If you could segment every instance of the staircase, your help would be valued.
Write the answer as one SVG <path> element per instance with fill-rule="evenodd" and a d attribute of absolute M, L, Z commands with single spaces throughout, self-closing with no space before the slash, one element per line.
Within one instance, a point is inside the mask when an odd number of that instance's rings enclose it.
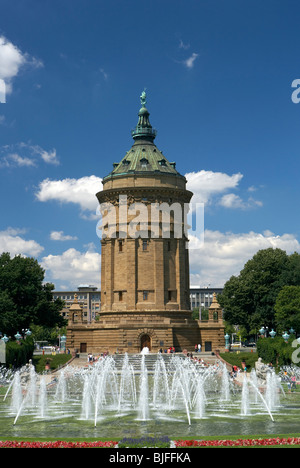
<path fill-rule="evenodd" d="M 149 353 L 144 355 L 145 363 L 148 372 L 154 372 L 156 362 L 158 358 L 158 354 Z M 142 359 L 143 355 L 139 354 L 128 354 L 129 363 L 132 365 L 134 371 L 139 372 L 141 368 Z M 124 355 L 113 355 L 117 370 L 121 370 L 123 365 Z M 164 361 L 166 366 L 170 365 L 172 359 L 174 355 L 172 354 L 166 354 L 162 353 L 164 354 L 160 354 Z M 176 356 L 184 357 L 184 355 L 180 353 L 176 353 Z"/>
<path fill-rule="evenodd" d="M 159 355 L 158 354 L 154 353 L 144 354 L 145 361 L 145 365 L 149 373 L 154 372 L 156 362 L 159 356 L 164 360 L 166 367 L 168 367 L 172 364 L 172 360 L 175 356 L 184 359 L 189 359 L 182 353 L 177 353 L 173 354 L 163 353 Z M 134 371 L 139 372 L 141 368 L 142 356 L 141 354 L 128 354 L 129 363 L 133 366 Z M 212 365 L 216 363 L 217 357 L 209 353 L 197 353 L 197 359 L 202 359 L 208 365 Z M 121 371 L 123 364 L 124 359 L 124 355 L 120 354 L 121 355 L 114 355 L 113 357 L 116 365 L 116 369 Z M 194 361 L 196 365 L 196 361 Z"/>
<path fill-rule="evenodd" d="M 154 353 L 144 354 L 145 361 L 145 365 L 148 372 L 152 373 L 155 369 L 155 365 L 158 358 L 158 354 Z M 139 372 L 141 368 L 142 356 L 144 355 L 138 354 L 128 354 L 128 358 L 129 362 L 132 366 L 134 371 Z M 208 365 L 212 365 L 216 363 L 217 357 L 210 353 L 201 352 L 192 355 L 198 359 L 202 359 Z M 87 353 L 81 353 L 78 358 L 75 358 L 72 362 L 72 366 L 84 367 L 88 366 Z M 159 355 L 161 356 L 165 363 L 166 367 L 170 366 L 171 363 L 174 356 L 177 356 L 183 359 L 187 357 L 182 353 L 169 354 L 167 353 L 163 353 Z M 124 354 L 116 354 L 115 355 L 111 355 L 114 359 L 117 372 L 122 370 L 124 358 Z"/>

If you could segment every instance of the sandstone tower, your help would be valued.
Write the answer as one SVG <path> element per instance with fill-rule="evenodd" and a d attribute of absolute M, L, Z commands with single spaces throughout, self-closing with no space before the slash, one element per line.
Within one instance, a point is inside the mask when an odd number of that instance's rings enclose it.
<path fill-rule="evenodd" d="M 70 321 L 67 332 L 67 347 L 90 352 L 120 352 L 137 353 L 147 346 L 152 353 L 172 347 L 177 351 L 193 351 L 197 342 L 213 350 L 224 346 L 224 327 L 221 313 L 217 314 L 217 320 L 212 318 L 204 324 L 192 319 L 189 298 L 189 254 L 186 227 L 186 210 L 193 194 L 186 189 L 186 178 L 177 171 L 175 162 L 169 162 L 155 144 L 156 131 L 152 127 L 149 120 L 149 113 L 146 107 L 146 96 L 144 91 L 141 96 L 141 106 L 136 127 L 132 132 L 134 143 L 119 163 L 114 163 L 112 172 L 103 178 L 103 189 L 96 194 L 102 214 L 101 267 L 101 312 L 98 320 L 90 323 L 75 319 Z"/>
<path fill-rule="evenodd" d="M 168 161 L 154 143 L 156 132 L 151 126 L 144 92 L 140 98 L 142 106 L 138 114 L 138 123 L 132 134 L 135 143 L 119 163 L 114 163 L 112 172 L 103 179 L 103 190 L 96 195 L 101 205 L 105 207 L 107 203 L 115 208 L 115 216 L 104 225 L 107 235 L 101 242 L 101 318 L 117 321 L 126 325 L 127 345 L 122 342 L 122 348 L 132 346 L 136 351 L 146 345 L 150 350 L 173 346 L 177 348 L 190 347 L 199 341 L 199 330 L 195 321 L 191 319 L 189 296 L 189 263 L 186 232 L 184 228 L 186 208 L 192 196 L 191 192 L 186 189 L 186 179 L 176 169 L 176 163 Z"/>

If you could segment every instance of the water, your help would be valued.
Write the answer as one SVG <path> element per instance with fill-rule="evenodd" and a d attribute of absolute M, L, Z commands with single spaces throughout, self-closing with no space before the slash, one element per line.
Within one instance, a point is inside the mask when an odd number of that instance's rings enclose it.
<path fill-rule="evenodd" d="M 148 372 L 147 368 L 145 364 L 145 357 L 144 359 L 145 354 L 143 354 L 142 359 L 141 365 L 140 380 L 140 388 L 138 404 L 137 411 L 138 409 L 138 420 L 145 421 L 149 420 L 149 395 L 148 376 Z"/>
<path fill-rule="evenodd" d="M 245 373 L 243 380 L 242 389 L 241 408 L 241 415 L 245 416 L 249 414 L 249 402 L 250 404 L 249 397 L 249 388 L 247 375 Z"/>
<path fill-rule="evenodd" d="M 118 406 L 118 412 L 121 412 L 121 408 L 131 408 L 135 406 L 137 400 L 136 391 L 136 386 L 133 366 L 130 364 L 129 359 L 126 353 L 123 362 L 120 380 L 120 388 Z"/>
<path fill-rule="evenodd" d="M 58 401 L 59 401 L 64 404 L 67 398 L 67 384 L 66 382 L 65 369 L 61 370 L 59 375 L 58 382 L 56 387 L 55 396 L 55 400 Z"/>
<path fill-rule="evenodd" d="M 270 373 L 263 392 L 259 386 L 254 371 L 250 376 L 243 378 L 241 386 L 234 385 L 225 367 L 222 363 L 207 367 L 196 365 L 189 359 L 171 355 L 166 359 L 158 354 L 154 365 L 148 369 L 146 355 L 137 356 L 137 363 L 134 367 L 127 354 L 123 356 L 122 366 L 117 366 L 115 360 L 109 356 L 89 367 L 80 369 L 70 366 L 60 372 L 56 381 L 47 384 L 45 376 L 36 375 L 32 366 L 27 372 L 27 378 L 25 382 L 19 371 L 6 380 L 7 390 L 0 402 L 0 437 L 100 437 L 119 438 L 124 436 L 167 435 L 171 437 L 201 437 L 217 435 L 258 434 L 272 434 L 290 432 L 300 432 L 300 404 L 297 394 L 284 394 L 281 390 L 281 384 L 275 373 Z"/>
<path fill-rule="evenodd" d="M 39 412 L 39 417 L 41 418 L 45 418 L 47 414 L 47 391 L 46 380 L 45 378 L 41 378 L 38 396 L 38 405 L 37 405 Z"/>

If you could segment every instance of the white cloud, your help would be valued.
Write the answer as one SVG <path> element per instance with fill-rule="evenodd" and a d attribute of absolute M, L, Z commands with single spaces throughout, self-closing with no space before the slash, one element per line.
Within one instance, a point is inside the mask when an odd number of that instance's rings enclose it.
<path fill-rule="evenodd" d="M 192 53 L 192 55 L 183 62 L 186 67 L 190 69 L 194 67 L 194 63 L 197 58 L 199 55 L 200 54 Z"/>
<path fill-rule="evenodd" d="M 102 68 L 100 68 L 100 72 L 105 80 L 108 80 L 109 76 L 107 72 Z"/>
<path fill-rule="evenodd" d="M 190 48 L 190 44 L 185 44 L 180 38 L 179 47 L 181 49 L 182 49 L 186 50 Z"/>
<path fill-rule="evenodd" d="M 25 64 L 26 60 L 25 57 L 19 49 L 15 45 L 10 42 L 2 35 L 0 38 L 0 77 L 5 80 L 9 80 L 17 75 L 21 66 Z"/>
<path fill-rule="evenodd" d="M 229 175 L 225 173 L 201 170 L 197 172 L 193 172 L 185 174 L 187 181 L 187 189 L 193 192 L 191 207 L 192 211 L 195 203 L 203 203 L 207 206 L 215 203 L 226 208 L 238 208 L 242 209 L 261 206 L 261 202 L 255 200 L 251 197 L 244 201 L 238 196 L 232 193 L 226 194 L 228 190 L 236 189 L 244 176 L 240 173 Z M 55 201 L 62 203 L 74 203 L 80 206 L 81 210 L 81 217 L 85 219 L 93 220 L 97 218 L 96 211 L 98 204 L 95 194 L 102 190 L 102 185 L 101 178 L 92 175 L 83 177 L 79 179 L 69 179 L 55 180 L 45 179 L 39 184 L 39 188 L 36 194 L 37 199 L 42 202 Z"/>
<path fill-rule="evenodd" d="M 190 237 L 190 260 L 191 284 L 195 285 L 197 284 L 202 287 L 210 285 L 213 287 L 222 287 L 227 280 L 233 275 L 238 275 L 246 262 L 260 249 L 273 248 L 280 248 L 290 254 L 297 250 L 300 254 L 300 244 L 294 235 L 290 234 L 276 235 L 268 230 L 261 233 L 252 232 L 235 234 L 230 232 L 224 233 L 217 231 L 206 230 L 204 236 L 204 244 L 202 248 L 200 242 L 196 237 Z"/>
<path fill-rule="evenodd" d="M 205 230 L 204 246 L 200 247 L 200 241 L 194 237 L 190 237 L 190 283 L 199 286 L 223 287 L 226 281 L 233 275 L 238 275 L 246 262 L 260 249 L 273 248 L 280 248 L 290 254 L 297 250 L 300 254 L 300 244 L 294 235 L 290 234 L 276 235 L 270 231 L 242 233 L 235 234 L 231 232 L 225 232 Z M 67 289 L 74 289 L 81 283 L 94 284 L 100 288 L 101 255 L 96 251 L 93 242 L 83 253 L 71 247 L 60 255 L 47 255 L 42 258 L 41 265 L 46 271 L 46 279 L 53 282 L 60 289 L 64 284 Z"/>
<path fill-rule="evenodd" d="M 38 59 L 29 55 L 28 53 L 24 53 L 15 45 L 6 38 L 4 36 L 0 36 L 0 79 L 4 80 L 6 87 L 6 93 L 10 94 L 12 90 L 12 81 L 19 73 L 20 69 L 26 65 L 35 68 L 39 68 L 43 66 L 43 62 Z"/>
<path fill-rule="evenodd" d="M 232 193 L 228 194 L 227 194 L 222 197 L 219 203 L 222 206 L 228 208 L 243 208 L 244 206 L 243 200 L 237 195 Z"/>
<path fill-rule="evenodd" d="M 58 289 L 60 284 L 68 284 L 70 288 L 75 289 L 81 283 L 86 283 L 93 284 L 99 287 L 100 285 L 100 274 L 101 256 L 99 253 L 91 251 L 81 252 L 71 247 L 60 255 L 49 255 L 42 258 L 41 265 L 45 270 L 47 281 L 53 282 Z"/>
<path fill-rule="evenodd" d="M 26 240 L 19 235 L 25 233 L 25 230 L 9 228 L 4 231 L 0 231 L 0 252 L 10 252 L 11 256 L 20 255 L 37 257 L 44 249 L 40 244 L 33 240 Z"/>
<path fill-rule="evenodd" d="M 77 240 L 77 236 L 65 235 L 63 231 L 52 231 L 50 234 L 50 239 L 53 240 L 58 241 L 62 241 Z"/>
<path fill-rule="evenodd" d="M 37 145 L 33 146 L 27 145 L 28 149 L 32 151 L 33 154 L 38 154 L 45 163 L 55 165 L 59 165 L 59 161 L 57 157 L 56 150 L 57 149 L 52 149 L 51 151 L 47 151 Z"/>
<path fill-rule="evenodd" d="M 36 195 L 37 199 L 42 202 L 53 201 L 57 201 L 63 203 L 74 203 L 79 205 L 82 211 L 96 211 L 98 204 L 96 196 L 96 193 L 102 190 L 102 184 L 100 178 L 93 175 L 80 178 L 81 179 L 68 179 L 56 180 L 44 179 L 39 185 L 39 189 Z"/>
<path fill-rule="evenodd" d="M 209 204 L 211 203 L 214 196 L 226 191 L 230 189 L 236 188 L 243 177 L 242 173 L 238 173 L 231 175 L 225 173 L 200 170 L 202 171 L 187 173 L 185 176 L 187 180 L 187 189 L 193 192 L 194 195 L 192 199 L 193 202 Z"/>
<path fill-rule="evenodd" d="M 223 195 L 220 201 L 219 202 L 220 205 L 226 208 L 237 209 L 247 209 L 255 207 L 261 207 L 263 203 L 250 197 L 245 201 L 241 199 L 242 198 L 237 195 L 232 193 L 228 193 L 230 194 Z"/>
<path fill-rule="evenodd" d="M 18 143 L 10 145 L 5 145 L 0 148 L 0 167 L 19 167 L 30 166 L 34 167 L 38 166 L 39 159 L 41 159 L 47 164 L 59 165 L 59 161 L 55 149 L 48 151 L 37 145 L 32 145 L 29 143 L 20 142 L 22 143 Z"/>
<path fill-rule="evenodd" d="M 27 157 L 23 157 L 17 154 L 18 153 L 12 153 L 14 154 L 9 154 L 6 159 L 11 161 L 14 164 L 20 167 L 29 166 L 35 166 L 35 162 L 31 159 Z"/>

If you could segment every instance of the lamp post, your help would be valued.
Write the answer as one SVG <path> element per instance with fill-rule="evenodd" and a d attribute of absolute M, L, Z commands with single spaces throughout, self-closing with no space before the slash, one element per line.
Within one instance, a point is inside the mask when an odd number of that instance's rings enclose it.
<path fill-rule="evenodd" d="M 64 335 L 62 337 L 61 335 L 60 341 L 60 345 L 61 349 L 65 354 L 66 348 L 66 336 Z"/>
<path fill-rule="evenodd" d="M 3 340 L 5 344 L 6 343 L 10 340 L 9 339 L 6 335 L 5 333 L 4 336 L 1 338 L 2 342 Z"/>
<path fill-rule="evenodd" d="M 32 331 L 31 333 L 30 329 L 22 329 L 22 333 L 21 335 L 18 331 L 14 336 L 18 342 L 19 341 L 22 339 L 22 338 L 31 336 L 32 335 Z"/>
<path fill-rule="evenodd" d="M 268 336 L 267 335 L 268 327 L 266 327 L 262 326 L 262 327 L 259 331 L 260 335 L 264 337 Z"/>
<path fill-rule="evenodd" d="M 22 335 L 18 332 L 14 335 L 17 341 L 19 341 L 22 337 Z"/>
<path fill-rule="evenodd" d="M 287 343 L 288 340 L 290 335 L 286 332 L 285 331 L 282 335 L 283 338 L 286 343 Z"/>
<path fill-rule="evenodd" d="M 229 351 L 230 345 L 230 336 L 228 333 L 224 336 L 225 340 L 225 349 Z"/>
<path fill-rule="evenodd" d="M 269 331 L 269 335 L 272 337 L 270 338 L 274 338 L 276 336 L 276 332 L 272 329 L 270 333 Z"/>

